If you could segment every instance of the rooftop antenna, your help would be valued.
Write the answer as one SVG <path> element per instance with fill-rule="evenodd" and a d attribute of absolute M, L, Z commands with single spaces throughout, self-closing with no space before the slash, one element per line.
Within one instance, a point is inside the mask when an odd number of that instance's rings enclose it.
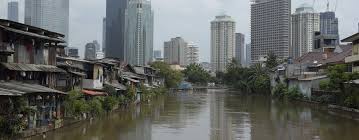
<path fill-rule="evenodd" d="M 338 4 L 338 0 L 336 0 L 336 2 L 334 12 L 336 12 Z"/>
<path fill-rule="evenodd" d="M 329 0 L 327 0 L 327 11 L 331 11 L 330 10 L 329 6 L 330 4 Z"/>

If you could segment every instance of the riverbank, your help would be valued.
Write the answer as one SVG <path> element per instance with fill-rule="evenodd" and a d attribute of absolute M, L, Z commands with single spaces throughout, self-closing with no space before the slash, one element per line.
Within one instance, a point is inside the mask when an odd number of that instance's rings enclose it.
<path fill-rule="evenodd" d="M 133 106 L 137 106 L 144 102 L 150 102 L 152 99 L 164 94 L 169 91 L 164 88 L 158 88 L 152 89 L 142 88 L 141 91 L 140 98 L 135 98 L 135 96 L 126 97 L 122 96 L 105 96 L 83 97 L 83 95 L 77 92 L 72 92 L 65 102 L 66 110 L 67 110 L 66 115 L 67 117 L 58 120 L 58 122 L 54 122 L 55 125 L 44 126 L 39 128 L 26 130 L 21 132 L 13 137 L 20 138 L 27 138 L 35 136 L 42 135 L 46 136 L 46 133 L 62 128 L 65 128 L 73 125 L 79 123 L 94 120 L 92 119 L 100 118 L 116 113 L 125 111 Z M 137 95 L 135 94 L 128 94 L 131 95 Z"/>

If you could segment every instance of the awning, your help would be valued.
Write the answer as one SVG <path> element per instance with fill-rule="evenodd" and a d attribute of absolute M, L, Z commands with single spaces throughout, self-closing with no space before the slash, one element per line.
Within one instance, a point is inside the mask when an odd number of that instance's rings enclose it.
<path fill-rule="evenodd" d="M 93 96 L 108 96 L 108 94 L 104 92 L 95 91 L 91 90 L 82 90 L 82 93 L 86 95 Z"/>
<path fill-rule="evenodd" d="M 127 90 L 127 87 L 124 85 L 115 80 L 113 80 L 112 83 L 105 82 L 107 83 L 104 84 L 109 85 L 117 89 L 118 90 L 122 90 L 123 91 Z"/>
<path fill-rule="evenodd" d="M 64 94 L 68 94 L 54 89 L 53 89 L 43 86 L 35 84 L 30 84 L 18 82 L 10 81 L 9 82 L 5 81 L 0 81 L 0 96 L 21 96 L 26 94 L 39 93 L 47 93 Z"/>
<path fill-rule="evenodd" d="M 16 29 L 4 26 L 1 26 L 0 24 L 0 28 L 3 28 L 5 30 L 19 34 L 25 35 L 27 36 L 39 38 L 51 41 L 53 41 L 61 43 L 65 43 L 65 41 L 61 39 L 57 38 L 55 38 L 51 37 L 38 34 L 29 32 Z"/>
<path fill-rule="evenodd" d="M 51 65 L 43 65 L 31 64 L 13 63 L 2 63 L 0 64 L 6 68 L 6 69 L 14 71 L 18 71 L 33 72 L 44 72 L 61 73 L 66 73 L 66 71 L 55 66 Z"/>

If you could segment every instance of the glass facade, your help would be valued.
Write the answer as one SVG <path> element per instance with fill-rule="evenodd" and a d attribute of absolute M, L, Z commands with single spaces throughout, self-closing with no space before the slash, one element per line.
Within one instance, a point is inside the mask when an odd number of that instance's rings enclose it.
<path fill-rule="evenodd" d="M 130 0 L 126 12 L 125 27 L 126 31 L 125 48 L 125 61 L 131 64 L 136 65 L 146 65 L 152 61 L 153 55 L 153 17 L 154 19 L 153 12 L 151 6 L 151 2 L 147 0 Z"/>

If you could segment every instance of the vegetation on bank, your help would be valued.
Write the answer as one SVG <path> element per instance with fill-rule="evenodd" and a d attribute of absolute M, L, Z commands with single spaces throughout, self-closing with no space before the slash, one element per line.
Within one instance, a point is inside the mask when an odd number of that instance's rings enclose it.
<path fill-rule="evenodd" d="M 239 66 L 239 63 L 234 60 L 227 66 L 227 71 L 224 73 L 218 73 L 217 75 L 218 79 L 226 85 L 230 86 L 233 88 L 245 91 L 251 93 L 270 93 L 270 79 L 269 72 L 279 64 L 279 63 L 276 56 L 272 53 L 270 53 L 267 58 L 267 61 L 262 64 L 259 63 L 252 66 L 248 68 Z"/>
<path fill-rule="evenodd" d="M 25 128 L 26 124 L 26 123 L 23 118 L 24 118 L 31 113 L 35 113 L 35 110 L 29 107 L 26 107 L 26 102 L 24 98 L 22 97 L 16 97 L 16 98 L 9 100 L 1 109 L 3 114 L 4 115 L 0 116 L 0 138 L 2 138 L 15 135 Z M 21 114 L 23 115 L 18 115 Z"/>
<path fill-rule="evenodd" d="M 202 67 L 198 64 L 189 64 L 184 71 L 182 71 L 183 74 L 185 78 L 185 80 L 196 85 L 204 85 L 206 86 L 209 82 L 213 82 L 215 78 L 213 76 L 212 78 L 209 72 L 208 72 Z"/>
<path fill-rule="evenodd" d="M 183 75 L 180 71 L 172 70 L 169 65 L 164 62 L 153 62 L 150 66 L 158 70 L 159 70 L 159 76 L 164 78 L 165 86 L 167 88 L 172 88 L 178 86 L 181 81 L 183 80 Z"/>
<path fill-rule="evenodd" d="M 284 83 L 280 83 L 273 87 L 272 94 L 275 98 L 284 99 L 282 98 L 295 99 L 301 99 L 313 101 L 318 102 L 325 104 L 334 104 L 347 107 L 354 108 L 359 108 L 359 85 L 351 83 L 354 80 L 359 79 L 359 73 L 354 73 L 348 72 L 347 73 L 348 69 L 347 65 L 339 64 L 341 65 L 335 65 L 328 67 L 327 74 L 329 80 L 322 80 L 319 84 L 320 91 L 313 91 L 310 99 L 301 93 L 298 87 L 289 87 Z M 319 92 L 315 94 L 313 92 Z"/>
<path fill-rule="evenodd" d="M 319 87 L 320 85 L 320 90 L 322 90 L 324 94 L 323 95 L 318 97 L 314 97 L 313 100 L 324 103 L 330 103 L 348 107 L 355 108 L 359 108 L 359 86 L 351 81 L 359 79 L 359 73 L 355 72 L 354 73 L 348 72 L 347 73 L 348 68 L 347 65 L 340 64 L 342 65 L 338 65 L 330 66 L 327 73 L 329 80 L 321 81 Z"/>

